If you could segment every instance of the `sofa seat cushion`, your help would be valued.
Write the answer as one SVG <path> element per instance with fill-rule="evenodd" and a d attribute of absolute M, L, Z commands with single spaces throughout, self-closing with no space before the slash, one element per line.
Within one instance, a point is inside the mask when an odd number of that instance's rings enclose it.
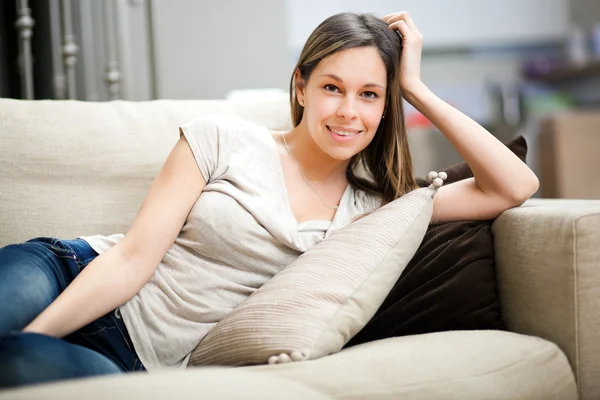
<path fill-rule="evenodd" d="M 338 399 L 368 399 L 372 400 L 389 399 L 492 399 L 577 399 L 576 385 L 573 374 L 566 357 L 555 344 L 539 338 L 502 331 L 452 331 L 391 338 L 358 345 L 320 359 L 295 363 L 245 367 L 240 368 L 275 374 L 304 383 Z"/>
<path fill-rule="evenodd" d="M 244 371 L 227 368 L 207 367 L 203 368 L 171 370 L 150 373 L 140 372 L 91 378 L 79 379 L 4 391 L 0 391 L 0 400 L 18 400 L 41 399 L 52 400 L 75 399 L 100 400 L 143 399 L 147 400 L 158 399 L 251 399 L 274 400 L 327 400 L 332 398 L 301 383 L 282 377 L 262 374 L 251 371 Z"/>

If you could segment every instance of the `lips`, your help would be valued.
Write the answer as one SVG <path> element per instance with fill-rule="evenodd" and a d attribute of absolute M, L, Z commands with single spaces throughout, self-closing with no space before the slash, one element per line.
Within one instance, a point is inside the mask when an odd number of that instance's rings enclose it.
<path fill-rule="evenodd" d="M 331 139 L 339 144 L 344 145 L 344 144 L 353 143 L 357 138 L 361 137 L 360 134 L 364 131 L 360 130 L 343 130 L 338 127 L 331 127 L 326 124 L 326 129 Z M 349 132 L 352 134 L 346 135 L 335 132 Z M 344 129 L 349 129 L 348 127 Z"/>
<path fill-rule="evenodd" d="M 333 133 L 343 137 L 352 137 L 362 132 L 362 130 L 358 130 L 350 128 L 345 127 L 333 126 L 326 125 L 327 129 Z"/>

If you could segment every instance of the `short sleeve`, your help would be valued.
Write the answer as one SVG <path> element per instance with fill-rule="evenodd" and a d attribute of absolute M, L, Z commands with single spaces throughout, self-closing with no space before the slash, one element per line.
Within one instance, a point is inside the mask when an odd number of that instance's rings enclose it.
<path fill-rule="evenodd" d="M 192 151 L 197 164 L 207 184 L 215 180 L 226 172 L 233 146 L 237 139 L 240 130 L 236 128 L 235 117 L 226 115 L 210 115 L 195 119 L 184 124 L 179 127 L 180 135 L 185 137 Z"/>

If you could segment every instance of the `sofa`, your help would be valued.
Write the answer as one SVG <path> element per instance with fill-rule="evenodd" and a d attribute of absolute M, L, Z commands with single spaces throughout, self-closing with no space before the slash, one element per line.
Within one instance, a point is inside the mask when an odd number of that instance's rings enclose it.
<path fill-rule="evenodd" d="M 450 331 L 391 338 L 361 344 L 315 360 L 283 364 L 236 367 L 199 367 L 81 379 L 0 391 L 0 400 L 44 398 L 147 398 L 374 399 L 600 399 L 600 203 L 596 200 L 567 200 L 531 199 L 520 207 L 504 212 L 493 224 L 498 290 L 503 318 L 509 330 Z M 231 113 L 277 130 L 290 128 L 288 105 L 285 101 L 185 100 L 124 101 L 98 102 L 0 99 L 0 247 L 39 236 L 52 236 L 68 239 L 86 235 L 125 232 L 133 219 L 150 184 L 178 138 L 178 125 L 205 113 Z"/>

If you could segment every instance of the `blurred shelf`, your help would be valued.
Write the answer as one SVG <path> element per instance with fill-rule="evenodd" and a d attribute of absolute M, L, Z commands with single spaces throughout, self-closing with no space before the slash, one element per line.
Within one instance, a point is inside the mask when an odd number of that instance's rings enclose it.
<path fill-rule="evenodd" d="M 580 65 L 573 64 L 567 65 L 559 65 L 552 68 L 549 72 L 527 77 L 529 80 L 548 83 L 560 83 L 593 76 L 600 76 L 600 60 L 593 60 Z"/>

